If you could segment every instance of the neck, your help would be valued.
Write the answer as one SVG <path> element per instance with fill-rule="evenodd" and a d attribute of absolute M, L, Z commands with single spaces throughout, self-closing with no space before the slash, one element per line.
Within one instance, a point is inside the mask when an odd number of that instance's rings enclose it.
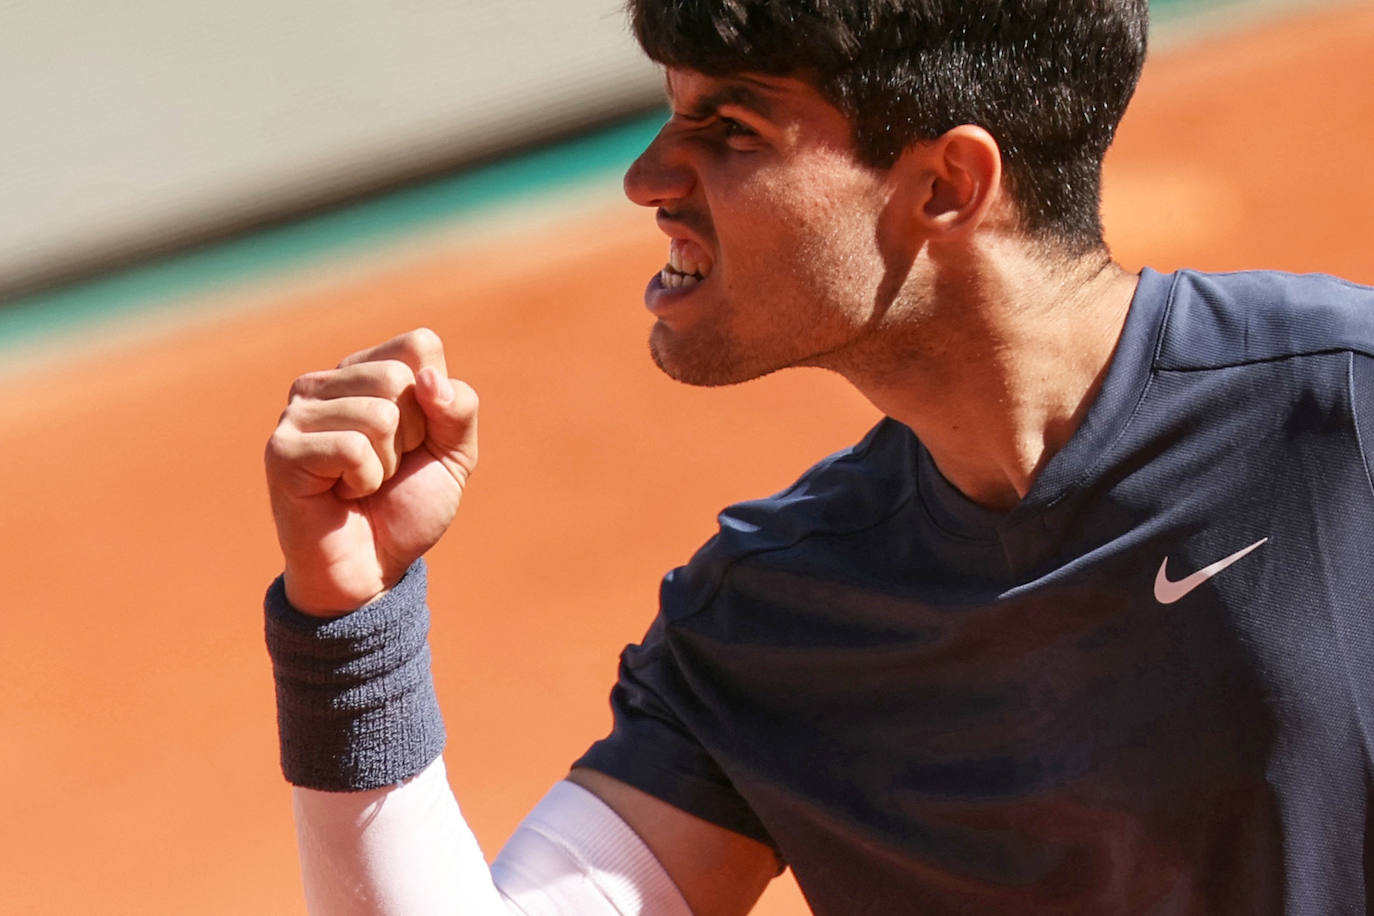
<path fill-rule="evenodd" d="M 1022 249 L 1004 251 L 960 252 L 942 260 L 936 251 L 929 256 L 932 295 L 923 306 L 895 307 L 872 341 L 878 351 L 859 368 L 853 363 L 840 371 L 884 413 L 913 428 L 945 477 L 975 503 L 1008 510 L 1026 496 L 1040 471 L 1078 429 L 1102 382 L 1121 333 L 1137 280 L 1099 251 L 1072 261 L 1050 262 Z"/>

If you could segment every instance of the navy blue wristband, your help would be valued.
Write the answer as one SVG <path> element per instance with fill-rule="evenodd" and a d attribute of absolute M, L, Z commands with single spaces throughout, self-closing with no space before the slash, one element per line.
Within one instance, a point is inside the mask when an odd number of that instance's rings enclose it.
<path fill-rule="evenodd" d="M 274 669 L 282 770 L 289 783 L 329 791 L 357 791 L 395 784 L 419 772 L 442 753 L 446 736 L 431 677 L 425 563 L 418 559 L 394 588 L 367 606 L 340 617 L 325 619 L 302 614 L 287 602 L 281 576 L 268 589 L 265 601 L 267 647 Z"/>

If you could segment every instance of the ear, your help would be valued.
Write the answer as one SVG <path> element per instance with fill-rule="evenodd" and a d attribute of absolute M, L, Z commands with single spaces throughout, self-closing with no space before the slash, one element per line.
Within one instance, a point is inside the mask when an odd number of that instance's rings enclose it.
<path fill-rule="evenodd" d="M 1001 197 L 1002 179 L 1002 156 L 996 140 L 983 127 L 963 125 L 952 129 L 935 140 L 919 143 L 908 149 L 904 155 L 915 157 L 913 175 L 919 175 L 914 217 L 931 239 L 951 240 L 968 233 L 982 224 Z"/>

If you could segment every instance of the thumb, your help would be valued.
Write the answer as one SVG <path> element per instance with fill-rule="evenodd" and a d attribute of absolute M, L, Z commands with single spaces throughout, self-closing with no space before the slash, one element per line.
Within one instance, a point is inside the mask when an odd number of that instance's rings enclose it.
<path fill-rule="evenodd" d="M 478 400 L 476 392 L 467 384 L 458 380 L 446 378 L 435 367 L 425 367 L 416 376 L 416 399 L 426 419 L 426 436 L 424 443 L 427 450 L 449 470 L 462 486 L 476 465 L 478 454 L 477 424 Z"/>

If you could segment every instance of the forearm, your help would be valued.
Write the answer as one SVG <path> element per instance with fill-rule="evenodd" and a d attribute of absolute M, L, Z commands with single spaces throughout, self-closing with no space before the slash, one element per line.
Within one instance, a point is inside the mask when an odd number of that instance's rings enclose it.
<path fill-rule="evenodd" d="M 278 582 L 267 597 L 267 636 L 276 676 L 283 771 L 291 783 L 303 878 L 309 911 L 315 916 L 415 916 L 422 914 L 584 914 L 588 916 L 643 914 L 689 914 L 679 892 L 638 836 L 608 807 L 583 788 L 560 782 L 522 823 L 490 870 L 449 788 L 442 759 L 444 732 L 429 672 L 424 566 L 418 562 L 394 589 L 368 607 L 328 622 L 306 617 L 289 608 Z"/>
<path fill-rule="evenodd" d="M 478 843 L 465 822 L 446 779 L 442 757 L 414 777 L 398 785 L 356 792 L 327 792 L 295 786 L 292 794 L 301 869 L 308 912 L 315 916 L 407 916 L 516 913 L 496 887 Z"/>
<path fill-rule="evenodd" d="M 406 916 L 477 914 L 481 916 L 631 916 L 635 914 L 690 915 L 681 895 L 645 845 L 616 814 L 587 791 L 566 781 L 556 784 L 516 830 L 490 869 L 448 786 L 442 758 L 414 778 L 396 786 L 356 793 L 330 793 L 296 787 L 292 794 L 307 907 L 312 916 Z"/>

